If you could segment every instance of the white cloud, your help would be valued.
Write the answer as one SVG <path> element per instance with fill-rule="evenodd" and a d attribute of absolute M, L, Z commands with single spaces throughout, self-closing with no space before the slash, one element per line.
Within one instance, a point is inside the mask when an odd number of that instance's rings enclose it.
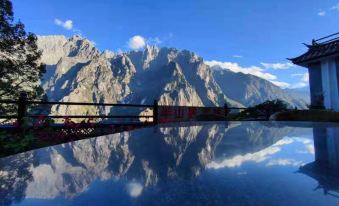
<path fill-rule="evenodd" d="M 315 152 L 314 145 L 310 143 L 311 144 L 305 144 L 305 148 L 307 149 L 301 150 L 303 149 L 299 150 L 296 150 L 296 153 L 303 154 L 315 154 Z"/>
<path fill-rule="evenodd" d="M 273 146 L 262 150 L 255 153 L 250 153 L 243 155 L 238 155 L 232 158 L 223 160 L 224 161 L 218 162 L 213 161 L 208 164 L 207 163 L 207 168 L 217 169 L 221 168 L 226 167 L 230 168 L 239 167 L 245 162 L 256 162 L 258 163 L 263 161 L 267 159 L 274 154 L 280 151 L 280 148 L 275 146 Z"/>
<path fill-rule="evenodd" d="M 307 153 L 314 154 L 314 148 L 313 141 L 311 139 L 303 137 L 285 137 L 285 138 L 281 140 L 274 144 L 276 146 L 287 144 L 290 144 L 296 142 L 300 143 L 304 145 L 306 150 L 298 150 L 295 152 L 300 153 Z"/>
<path fill-rule="evenodd" d="M 266 166 L 279 165 L 293 165 L 295 166 L 304 164 L 303 162 L 291 159 L 276 159 L 272 158 L 275 154 L 280 152 L 285 145 L 288 145 L 296 142 L 305 145 L 305 146 L 309 153 L 314 153 L 314 149 L 312 140 L 302 137 L 285 137 L 274 144 L 260 151 L 253 153 L 248 153 L 244 155 L 238 155 L 231 158 L 218 161 L 213 161 L 207 164 L 207 168 L 218 169 L 226 167 L 230 168 L 239 167 L 246 162 L 254 162 L 259 163 L 263 162 L 267 160 Z"/>
<path fill-rule="evenodd" d="M 322 10 L 317 13 L 319 17 L 320 16 L 325 16 L 326 14 L 326 12 Z"/>
<path fill-rule="evenodd" d="M 301 143 L 306 145 L 307 144 L 311 144 L 313 143 L 311 139 L 304 137 L 284 137 L 284 138 L 275 143 L 274 146 L 278 146 L 290 144 L 296 142 Z"/>
<path fill-rule="evenodd" d="M 339 3 L 338 3 L 330 8 L 333 10 L 338 10 L 339 12 Z"/>
<path fill-rule="evenodd" d="M 309 144 L 305 145 L 305 146 L 307 150 L 310 154 L 315 154 L 315 152 L 314 145 L 312 144 Z"/>
<path fill-rule="evenodd" d="M 274 146 L 278 146 L 287 145 L 292 143 L 295 141 L 291 138 L 284 138 L 280 140 L 273 145 Z"/>
<path fill-rule="evenodd" d="M 168 34 L 160 38 L 161 37 L 150 37 L 146 38 L 140 35 L 136 35 L 129 39 L 127 43 L 128 48 L 133 50 L 137 50 L 141 49 L 147 45 L 156 45 L 156 46 L 165 42 L 166 41 L 171 40 L 169 39 L 173 38 L 173 33 L 168 33 Z"/>
<path fill-rule="evenodd" d="M 293 77 L 300 76 L 302 76 L 305 74 L 301 73 L 295 73 L 290 75 Z"/>
<path fill-rule="evenodd" d="M 309 82 L 309 73 L 304 73 L 302 77 L 301 81 L 305 82 Z"/>
<path fill-rule="evenodd" d="M 303 82 L 299 82 L 290 86 L 291 89 L 295 89 L 300 88 L 307 87 L 309 84 Z"/>
<path fill-rule="evenodd" d="M 146 42 L 145 38 L 139 35 L 137 35 L 133 36 L 133 37 L 129 39 L 128 43 L 127 43 L 129 48 L 135 50 L 141 49 L 141 48 L 145 47 L 146 43 Z"/>
<path fill-rule="evenodd" d="M 298 83 L 291 85 L 290 88 L 300 88 L 305 87 L 309 85 L 309 73 L 303 73 L 305 74 L 296 73 L 298 74 L 293 74 L 290 76 L 294 77 L 301 76 L 301 77 Z"/>
<path fill-rule="evenodd" d="M 267 72 L 263 69 L 262 68 L 257 66 L 243 67 L 236 63 L 232 62 L 222 62 L 213 60 L 211 61 L 205 61 L 205 63 L 211 67 L 213 69 L 222 69 L 220 70 L 226 69 L 230 70 L 234 72 L 240 72 L 246 74 L 250 74 L 261 78 L 267 80 L 280 87 L 285 88 L 290 86 L 290 84 L 285 82 L 279 81 L 277 80 L 277 76 L 274 75 Z"/>
<path fill-rule="evenodd" d="M 301 154 L 306 154 L 310 153 L 306 150 L 298 149 L 297 148 L 296 153 Z"/>
<path fill-rule="evenodd" d="M 293 159 L 273 159 L 269 161 L 266 165 L 267 166 L 277 166 L 275 165 L 284 166 L 300 166 L 304 164 L 302 161 L 298 161 Z"/>
<path fill-rule="evenodd" d="M 294 67 L 295 67 L 295 65 L 291 63 L 287 62 L 289 63 L 262 63 L 264 62 L 260 63 L 265 69 L 272 69 L 277 70 L 288 69 Z"/>
<path fill-rule="evenodd" d="M 143 186 L 139 183 L 129 183 L 127 186 L 127 191 L 130 196 L 134 198 L 135 198 L 141 195 L 143 188 Z"/>
<path fill-rule="evenodd" d="M 271 81 L 272 83 L 279 87 L 284 88 L 289 88 L 291 85 L 289 83 L 280 81 Z"/>
<path fill-rule="evenodd" d="M 161 44 L 166 40 L 167 40 L 172 37 L 165 37 L 163 40 L 158 37 L 151 37 L 147 38 L 147 39 L 139 35 L 136 35 L 129 39 L 129 41 L 127 43 L 129 48 L 135 50 L 141 49 L 147 45 L 157 45 Z"/>
<path fill-rule="evenodd" d="M 233 55 L 234 58 L 243 58 L 243 56 L 241 55 Z"/>
<path fill-rule="evenodd" d="M 54 21 L 55 24 L 64 28 L 64 29 L 71 30 L 73 27 L 73 21 L 71 20 L 62 21 L 62 20 L 56 18 Z"/>
<path fill-rule="evenodd" d="M 211 61 L 205 61 L 205 63 L 211 67 L 214 67 L 214 69 L 226 69 L 230 70 L 234 72 L 241 72 L 241 73 L 254 75 L 259 77 L 270 81 L 272 80 L 276 80 L 277 78 L 276 76 L 266 72 L 261 68 L 256 66 L 245 67 L 241 67 L 239 64 L 231 62 L 222 62 L 213 60 Z"/>

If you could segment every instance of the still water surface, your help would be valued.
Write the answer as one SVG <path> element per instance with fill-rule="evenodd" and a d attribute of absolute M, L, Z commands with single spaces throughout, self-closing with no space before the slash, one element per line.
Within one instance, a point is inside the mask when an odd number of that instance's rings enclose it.
<path fill-rule="evenodd" d="M 219 123 L 183 124 L 173 124 L 98 137 L 40 149 L 0 159 L 0 205 L 174 205 L 322 205 L 326 206 L 339 205 L 339 124 L 311 123 L 226 122 Z"/>

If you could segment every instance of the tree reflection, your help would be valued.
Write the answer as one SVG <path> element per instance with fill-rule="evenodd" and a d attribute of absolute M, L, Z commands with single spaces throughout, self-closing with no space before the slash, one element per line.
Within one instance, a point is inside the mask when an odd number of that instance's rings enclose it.
<path fill-rule="evenodd" d="M 3 158 L 0 162 L 0 205 L 10 205 L 14 202 L 20 202 L 25 196 L 25 191 L 27 187 L 28 182 L 32 181 L 32 175 L 30 169 L 33 165 L 34 161 L 33 152 L 28 152 L 5 158 Z"/>

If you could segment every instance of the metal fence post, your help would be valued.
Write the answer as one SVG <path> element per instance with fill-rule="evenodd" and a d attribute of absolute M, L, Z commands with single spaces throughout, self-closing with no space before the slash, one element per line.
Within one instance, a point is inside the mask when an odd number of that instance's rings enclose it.
<path fill-rule="evenodd" d="M 157 100 L 154 100 L 153 107 L 153 124 L 158 124 L 158 104 Z"/>
<path fill-rule="evenodd" d="M 21 92 L 18 100 L 18 104 L 17 117 L 17 122 L 19 127 L 21 127 L 24 121 L 24 117 L 26 116 L 27 108 L 27 94 L 25 92 Z"/>

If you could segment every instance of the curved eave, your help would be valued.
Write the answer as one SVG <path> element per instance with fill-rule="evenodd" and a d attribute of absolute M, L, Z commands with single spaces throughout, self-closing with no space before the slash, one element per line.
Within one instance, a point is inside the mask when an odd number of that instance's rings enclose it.
<path fill-rule="evenodd" d="M 295 64 L 301 66 L 306 67 L 310 64 L 315 62 L 320 61 L 325 58 L 331 57 L 339 55 L 339 40 L 335 40 L 337 41 L 332 41 L 327 43 L 315 44 L 310 45 L 306 44 L 304 44 L 307 48 L 308 46 L 308 51 L 305 53 L 297 57 L 293 58 L 291 58 L 287 59 L 291 61 Z"/>
<path fill-rule="evenodd" d="M 317 56 L 309 58 L 303 59 L 302 59 L 308 52 L 298 57 L 294 58 L 288 58 L 288 60 L 292 61 L 292 63 L 303 67 L 307 67 L 310 64 L 318 61 L 322 61 L 320 60 L 327 57 L 331 57 L 339 54 L 337 51 L 334 51 L 334 52 L 327 54 Z"/>
<path fill-rule="evenodd" d="M 302 55 L 294 58 L 286 58 L 294 64 L 299 66 L 306 67 L 307 65 L 308 60 L 300 60 L 308 53 L 306 53 Z"/>

